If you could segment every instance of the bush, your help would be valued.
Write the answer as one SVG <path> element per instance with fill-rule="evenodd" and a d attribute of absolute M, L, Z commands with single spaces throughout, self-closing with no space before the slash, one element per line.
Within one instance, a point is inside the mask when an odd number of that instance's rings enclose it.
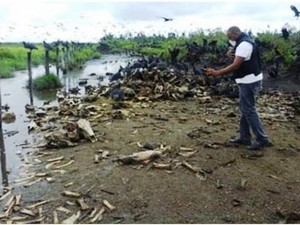
<path fill-rule="evenodd" d="M 33 89 L 38 91 L 45 90 L 54 89 L 62 87 L 62 85 L 59 79 L 56 75 L 51 73 L 52 74 L 39 76 L 33 80 Z"/>

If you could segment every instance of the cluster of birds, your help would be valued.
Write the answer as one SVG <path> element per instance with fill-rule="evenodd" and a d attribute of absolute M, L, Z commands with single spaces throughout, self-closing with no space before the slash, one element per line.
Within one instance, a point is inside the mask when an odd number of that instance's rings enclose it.
<path fill-rule="evenodd" d="M 92 45 L 93 44 L 88 43 L 72 42 L 74 41 L 69 42 L 67 41 L 63 41 L 57 40 L 59 41 L 52 42 L 51 44 L 44 41 L 43 40 L 43 45 L 45 49 L 46 50 L 51 51 L 59 47 L 60 46 L 64 47 L 67 49 L 69 49 L 71 47 L 80 48 L 84 48 L 84 47 Z M 30 50 L 30 51 L 34 50 L 38 50 L 38 48 L 35 44 L 23 41 L 23 47 Z"/>

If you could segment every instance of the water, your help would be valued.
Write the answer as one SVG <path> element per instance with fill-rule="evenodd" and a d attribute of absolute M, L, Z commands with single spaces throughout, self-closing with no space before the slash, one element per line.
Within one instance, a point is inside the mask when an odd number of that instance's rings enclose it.
<path fill-rule="evenodd" d="M 2 170 L 2 174 L 5 173 L 5 169 L 8 173 L 8 183 L 12 182 L 16 179 L 30 170 L 30 164 L 24 163 L 24 157 L 31 158 L 28 154 L 31 149 L 22 148 L 21 144 L 28 143 L 33 143 L 36 138 L 34 134 L 28 134 L 27 126 L 28 126 L 30 120 L 25 112 L 25 105 L 30 103 L 30 96 L 29 91 L 26 87 L 28 76 L 27 71 L 17 71 L 14 78 L 0 80 L 1 89 L 2 105 L 8 104 L 10 107 L 9 112 L 14 112 L 16 116 L 16 120 L 12 123 L 3 123 L 4 142 L 6 153 L 6 169 L 4 164 L 5 155 L 1 154 Z M 129 61 L 135 60 L 125 55 L 104 55 L 101 59 L 97 60 L 88 61 L 82 70 L 71 71 L 65 75 L 59 75 L 66 90 L 78 86 L 78 80 L 86 78 L 88 79 L 88 84 L 95 85 L 99 84 L 98 76 L 105 76 L 103 83 L 108 83 L 108 77 L 104 75 L 108 72 L 116 73 L 120 66 L 126 66 Z M 33 104 L 38 107 L 43 106 L 43 102 L 51 100 L 54 105 L 56 102 L 56 91 L 38 92 L 33 91 Z M 33 78 L 39 75 L 44 74 L 45 70 L 44 66 L 39 66 L 32 69 L 33 74 Z M 11 131 L 17 131 L 18 133 L 12 136 L 7 135 Z M 50 72 L 55 73 L 55 67 L 51 67 Z M 90 76 L 91 73 L 96 73 L 96 76 Z M 1 175 L 2 182 L 5 176 Z M 81 94 L 84 88 L 81 88 Z"/>

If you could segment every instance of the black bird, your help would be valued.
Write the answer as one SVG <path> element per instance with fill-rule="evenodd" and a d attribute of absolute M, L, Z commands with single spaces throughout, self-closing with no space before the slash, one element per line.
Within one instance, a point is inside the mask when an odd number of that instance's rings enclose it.
<path fill-rule="evenodd" d="M 31 51 L 35 49 L 37 50 L 38 48 L 32 43 L 24 42 L 23 40 L 23 44 L 24 48 L 29 49 Z"/>
<path fill-rule="evenodd" d="M 194 75 L 198 75 L 199 76 L 203 75 L 203 73 L 201 69 L 197 69 L 193 64 L 193 69 Z"/>
<path fill-rule="evenodd" d="M 300 13 L 297 8 L 293 5 L 290 6 L 290 7 L 293 12 L 295 13 L 295 17 L 299 18 L 300 14 Z"/>
<path fill-rule="evenodd" d="M 123 101 L 124 99 L 124 91 L 121 89 L 117 87 L 118 88 L 113 89 L 110 93 L 110 98 L 115 101 Z"/>
<path fill-rule="evenodd" d="M 43 42 L 44 48 L 49 51 L 53 50 L 53 46 L 51 44 L 47 43 L 44 41 Z"/>
<path fill-rule="evenodd" d="M 288 32 L 287 28 L 282 28 L 281 33 L 282 31 L 282 37 L 286 40 L 290 39 L 289 38 L 289 30 Z"/>
<path fill-rule="evenodd" d="M 165 22 L 172 21 L 174 19 L 172 18 L 160 17 L 165 20 L 163 21 Z"/>
<path fill-rule="evenodd" d="M 271 78 L 276 78 L 278 75 L 279 70 L 278 72 L 279 69 L 278 68 L 278 64 L 276 62 L 276 64 L 271 66 L 268 70 L 268 73 Z"/>

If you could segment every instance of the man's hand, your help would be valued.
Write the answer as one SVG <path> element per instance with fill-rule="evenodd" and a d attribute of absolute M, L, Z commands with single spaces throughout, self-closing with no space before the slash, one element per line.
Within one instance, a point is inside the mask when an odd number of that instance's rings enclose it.
<path fill-rule="evenodd" d="M 235 56 L 235 54 L 231 51 L 233 50 L 229 49 L 226 54 L 226 55 L 229 59 L 234 60 Z"/>
<path fill-rule="evenodd" d="M 206 71 L 206 75 L 211 76 L 216 76 L 220 75 L 218 70 L 216 70 L 211 68 L 207 68 Z"/>

